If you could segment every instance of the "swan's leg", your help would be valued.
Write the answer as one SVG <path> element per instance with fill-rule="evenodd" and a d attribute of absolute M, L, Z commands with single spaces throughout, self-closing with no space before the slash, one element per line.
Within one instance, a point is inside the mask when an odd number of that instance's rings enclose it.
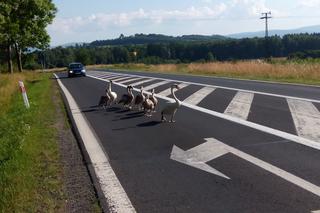
<path fill-rule="evenodd" d="M 173 120 L 176 112 L 173 112 L 171 116 L 171 121 L 169 122 L 175 123 L 177 121 Z"/>
<path fill-rule="evenodd" d="M 161 122 L 166 122 L 166 119 L 162 111 L 161 116 Z"/>

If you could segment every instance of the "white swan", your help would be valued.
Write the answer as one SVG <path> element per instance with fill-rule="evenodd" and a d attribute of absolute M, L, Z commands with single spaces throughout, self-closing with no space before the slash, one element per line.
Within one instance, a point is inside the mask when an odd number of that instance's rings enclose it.
<path fill-rule="evenodd" d="M 142 110 L 142 103 L 146 100 L 146 96 L 144 95 L 143 86 L 141 86 L 140 94 L 136 95 L 134 104 L 139 107 L 137 108 L 140 110 Z"/>
<path fill-rule="evenodd" d="M 108 91 L 107 93 L 109 96 L 110 97 L 108 105 L 111 105 L 116 101 L 117 97 L 117 93 L 112 91 L 112 82 L 113 84 L 112 80 L 110 80 L 109 85 Z"/>
<path fill-rule="evenodd" d="M 152 116 L 152 112 L 154 109 L 154 103 L 153 103 L 151 99 L 150 101 L 150 95 L 148 94 L 146 98 L 142 104 L 142 107 L 143 105 L 145 115 L 149 117 Z"/>
<path fill-rule="evenodd" d="M 130 84 L 127 88 L 127 94 L 124 94 L 120 100 L 119 100 L 118 104 L 122 104 L 121 103 L 125 106 L 123 107 L 129 107 L 127 108 L 131 109 L 131 105 L 134 99 L 133 91 L 132 93 L 133 88 Z"/>
<path fill-rule="evenodd" d="M 176 84 L 175 84 L 171 86 L 171 93 L 174 98 L 175 102 L 168 102 L 164 108 L 162 109 L 161 114 L 161 120 L 162 122 L 166 121 L 165 115 L 170 115 L 171 117 L 170 123 L 171 122 L 176 122 L 173 119 L 177 110 L 181 105 L 181 101 L 177 98 L 174 92 L 174 89 L 180 89 L 178 85 Z"/>
<path fill-rule="evenodd" d="M 155 89 L 152 89 L 152 94 L 150 98 L 149 99 L 153 102 L 154 106 L 154 110 L 153 111 L 155 112 L 156 107 L 158 103 L 158 99 L 155 97 L 154 92 L 155 94 Z"/>

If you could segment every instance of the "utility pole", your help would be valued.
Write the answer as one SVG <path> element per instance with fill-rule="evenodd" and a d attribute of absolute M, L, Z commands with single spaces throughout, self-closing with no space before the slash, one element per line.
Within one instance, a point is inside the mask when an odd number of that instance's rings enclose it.
<path fill-rule="evenodd" d="M 268 19 L 271 19 L 272 17 L 268 15 L 271 15 L 271 12 L 265 12 L 267 13 L 262 13 L 262 17 L 259 19 L 265 19 L 265 37 L 268 38 Z"/>
<path fill-rule="evenodd" d="M 269 32 L 268 34 L 268 19 L 269 19 L 273 18 L 269 15 L 271 15 L 271 12 L 264 12 L 266 13 L 262 13 L 262 17 L 259 19 L 265 19 L 265 54 L 266 58 L 269 58 L 271 54 L 270 54 L 268 42 L 269 39 L 268 38 L 269 34 L 268 36 Z"/>

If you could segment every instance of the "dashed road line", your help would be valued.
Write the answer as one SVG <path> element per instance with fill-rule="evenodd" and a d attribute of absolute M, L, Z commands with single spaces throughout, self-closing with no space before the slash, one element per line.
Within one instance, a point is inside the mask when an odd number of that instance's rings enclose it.
<path fill-rule="evenodd" d="M 158 93 L 159 96 L 166 96 L 164 97 L 171 95 L 171 88 L 169 88 L 163 91 Z M 184 83 L 180 83 L 182 84 L 179 84 L 179 88 L 182 89 L 190 85 L 185 83 Z"/>
<path fill-rule="evenodd" d="M 201 89 L 194 93 L 184 100 L 184 102 L 195 105 L 199 104 L 203 99 L 215 90 L 215 88 L 211 87 L 205 87 L 201 88 Z"/>
<path fill-rule="evenodd" d="M 291 112 L 294 123 L 299 136 L 310 139 L 315 141 L 320 142 L 320 113 L 318 109 L 310 102 L 303 101 L 290 99 L 287 99 L 288 104 Z"/>
<path fill-rule="evenodd" d="M 227 108 L 224 113 L 228 115 L 232 116 L 245 120 L 247 120 L 249 114 L 253 99 L 254 95 L 253 93 L 238 92 L 231 102 Z"/>
<path fill-rule="evenodd" d="M 136 87 L 134 86 L 138 86 L 142 84 L 150 82 L 155 80 L 157 79 L 150 78 L 152 79 L 148 79 L 141 81 L 131 84 L 131 86 Z"/>
<path fill-rule="evenodd" d="M 153 84 L 144 88 L 144 90 L 150 90 L 158 87 L 162 85 L 168 84 L 170 82 L 168 81 L 160 81 L 160 82 Z"/>
<path fill-rule="evenodd" d="M 133 78 L 126 80 L 118 82 L 119 83 L 123 84 L 126 83 L 130 83 L 128 82 L 139 80 L 144 78 L 141 77 L 137 77 Z"/>

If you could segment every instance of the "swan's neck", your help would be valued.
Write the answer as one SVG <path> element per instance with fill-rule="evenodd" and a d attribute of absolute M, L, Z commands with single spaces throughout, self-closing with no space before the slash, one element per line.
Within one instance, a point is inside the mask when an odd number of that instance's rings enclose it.
<path fill-rule="evenodd" d="M 171 88 L 171 92 L 173 97 L 175 98 L 173 99 L 177 102 L 175 103 L 180 103 L 179 99 L 176 97 L 174 90 L 174 88 Z"/>
<path fill-rule="evenodd" d="M 133 94 L 132 89 L 129 89 L 128 91 L 131 96 L 133 96 Z"/>
<path fill-rule="evenodd" d="M 109 92 L 111 92 L 111 83 L 110 81 L 108 88 Z"/>

